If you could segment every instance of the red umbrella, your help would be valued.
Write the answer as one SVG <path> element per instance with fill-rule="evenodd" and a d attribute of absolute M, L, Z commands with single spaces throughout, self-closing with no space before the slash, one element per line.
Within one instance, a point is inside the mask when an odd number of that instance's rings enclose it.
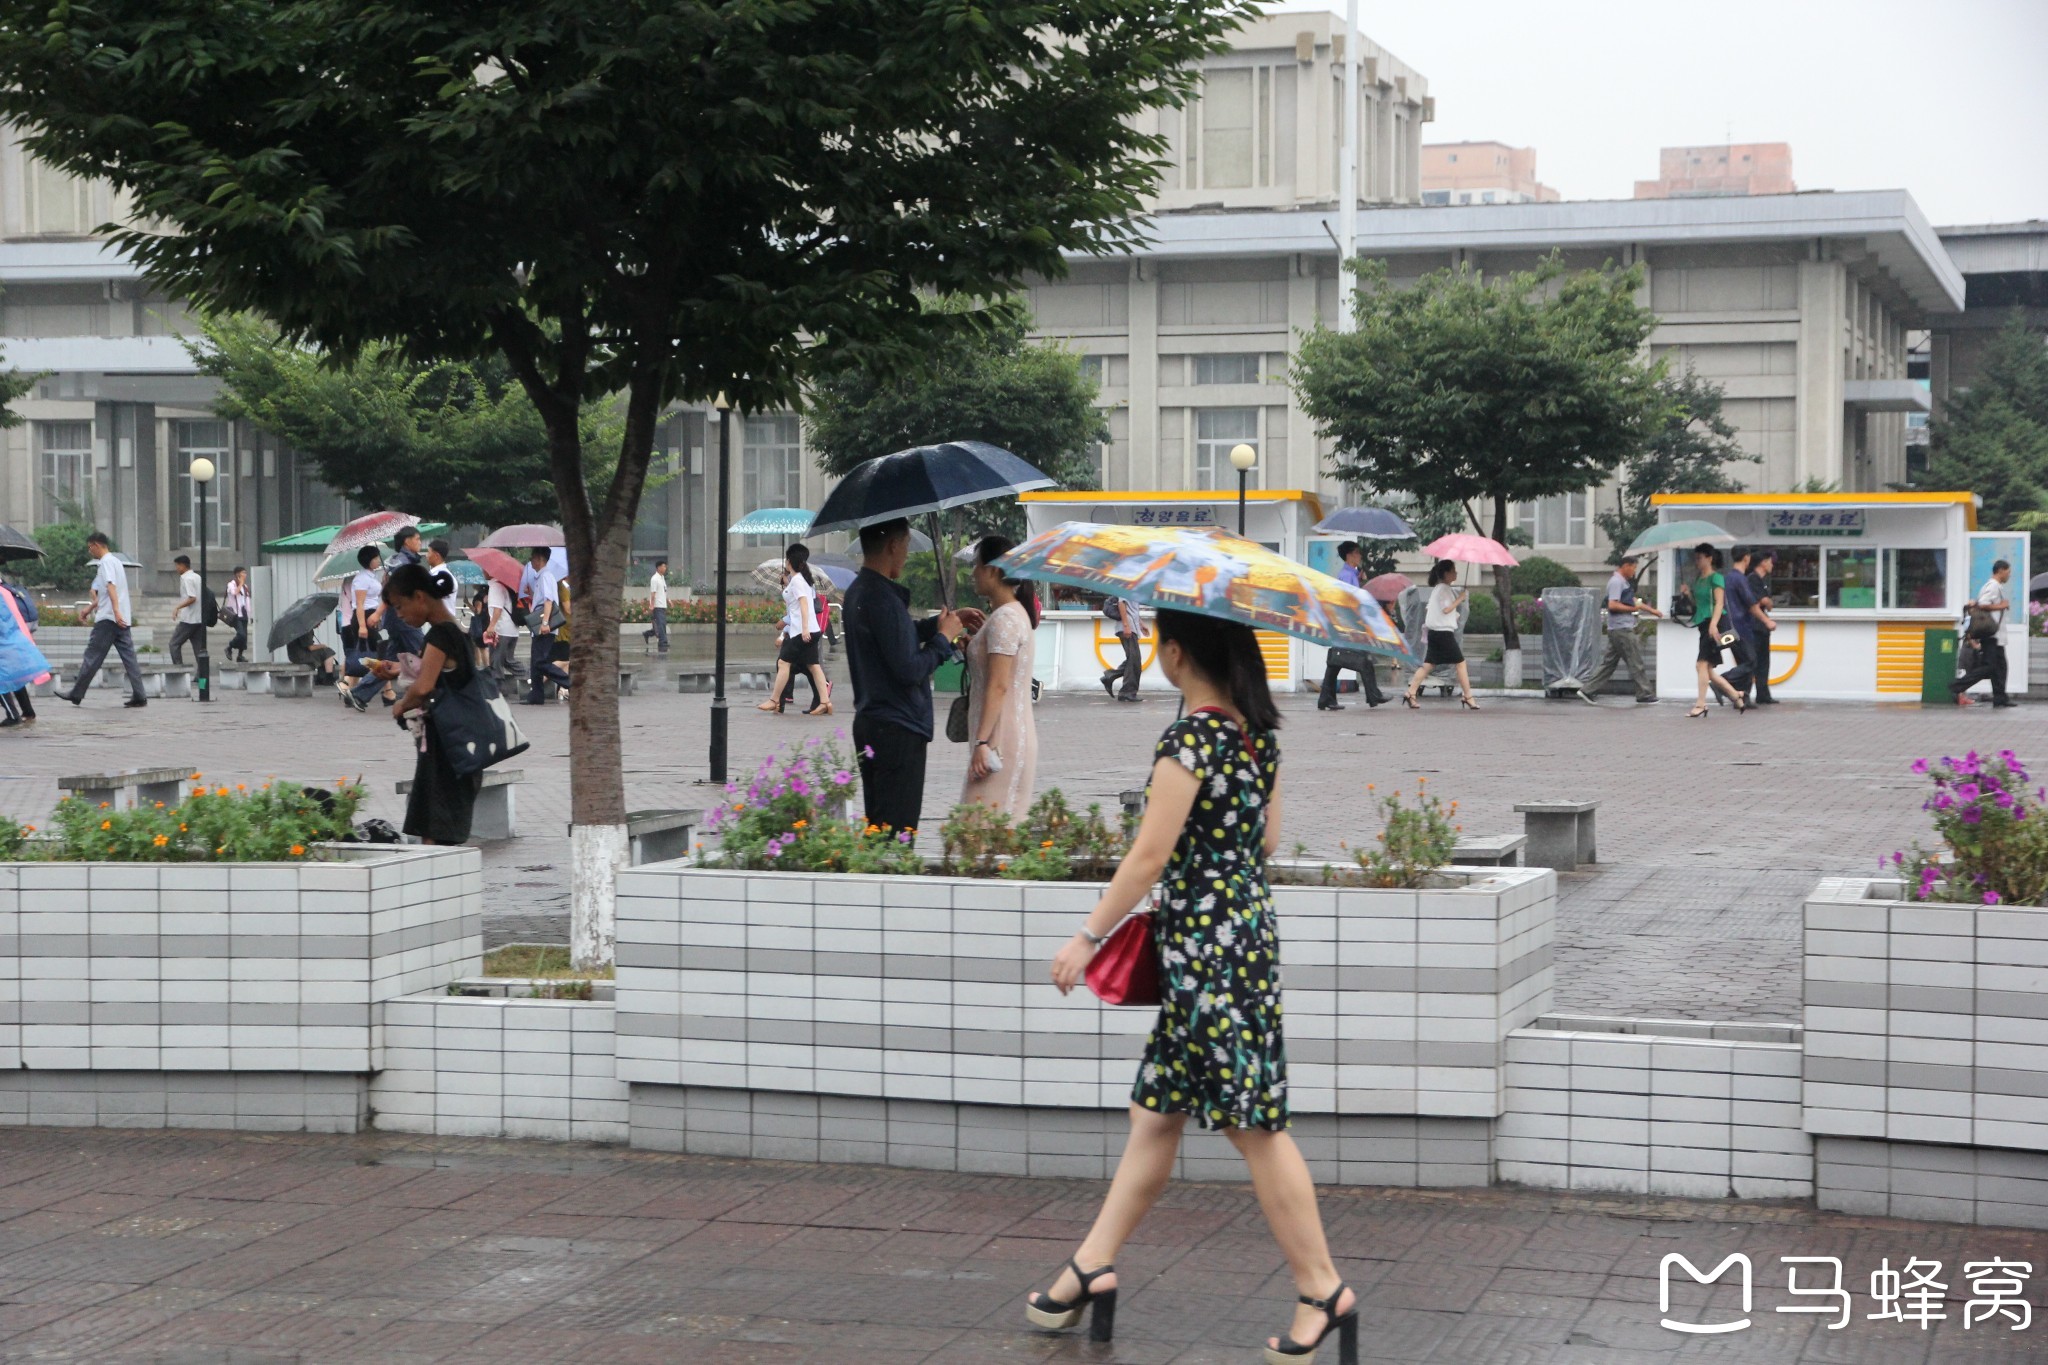
<path fill-rule="evenodd" d="M 1362 585 L 1368 595 L 1381 602 L 1392 602 L 1398 599 L 1402 592 L 1413 585 L 1412 579 L 1396 571 L 1379 575 Z"/>
<path fill-rule="evenodd" d="M 380 544 L 390 541 L 398 530 L 406 526 L 417 526 L 418 519 L 408 514 L 397 511 L 378 511 L 358 518 L 343 526 L 328 543 L 324 552 L 329 557 L 339 554 L 355 552 L 366 546 Z"/>
<path fill-rule="evenodd" d="M 560 548 L 566 545 L 564 533 L 559 526 L 534 524 L 518 524 L 497 528 L 481 543 L 485 547 L 503 549 Z"/>
<path fill-rule="evenodd" d="M 1435 558 L 1480 565 L 1514 566 L 1519 562 L 1503 544 L 1486 537 L 1469 533 L 1453 533 L 1441 537 L 1423 548 L 1425 553 Z"/>
<path fill-rule="evenodd" d="M 517 592 L 522 576 L 522 569 L 519 563 L 509 554 L 502 550 L 483 547 L 464 548 L 461 553 L 476 564 L 489 578 L 513 592 Z"/>

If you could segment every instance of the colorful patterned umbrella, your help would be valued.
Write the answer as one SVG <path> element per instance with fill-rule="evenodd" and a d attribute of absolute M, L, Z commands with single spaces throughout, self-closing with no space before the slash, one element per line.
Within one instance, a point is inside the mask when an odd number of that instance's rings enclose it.
<path fill-rule="evenodd" d="M 996 561 L 1011 576 L 1130 597 L 1145 606 L 1209 615 L 1337 647 L 1360 650 L 1416 662 L 1380 605 L 1362 590 L 1287 559 L 1258 544 L 1213 527 L 1158 528 L 1067 521 L 1034 536 Z"/>
<path fill-rule="evenodd" d="M 389 542 L 398 530 L 408 525 L 419 526 L 418 518 L 399 511 L 378 511 L 358 518 L 344 525 L 326 545 L 324 553 L 330 556 L 355 553 L 364 546 Z"/>

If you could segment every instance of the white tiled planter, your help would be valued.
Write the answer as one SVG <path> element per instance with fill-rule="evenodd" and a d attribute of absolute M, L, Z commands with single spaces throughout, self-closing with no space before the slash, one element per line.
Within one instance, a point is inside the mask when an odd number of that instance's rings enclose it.
<path fill-rule="evenodd" d="M 628 1129 L 628 1087 L 614 1075 L 613 1007 L 609 1001 L 560 1001 L 448 995 L 432 991 L 383 1004 L 383 1070 L 370 1080 L 369 1099 L 379 1129 L 443 1135 L 624 1142 Z"/>
<path fill-rule="evenodd" d="M 333 860 L 299 864 L 0 864 L 0 1071 L 363 1073 L 379 1067 L 376 1006 L 382 1001 L 430 988 L 481 967 L 481 855 L 473 848 L 370 847 L 334 846 Z"/>
<path fill-rule="evenodd" d="M 619 873 L 616 1016 L 619 1079 L 633 1084 L 1051 1109 L 1122 1110 L 1155 1011 L 1104 1007 L 1083 989 L 1063 998 L 1049 982 L 1046 964 L 1097 900 L 1098 886 L 926 877 L 877 877 L 708 871 L 670 862 Z M 1502 1040 L 1549 1007 L 1556 876 L 1544 868 L 1463 869 L 1464 886 L 1415 892 L 1277 886 L 1293 1110 L 1298 1114 L 1434 1116 L 1489 1120 L 1502 1112 Z"/>

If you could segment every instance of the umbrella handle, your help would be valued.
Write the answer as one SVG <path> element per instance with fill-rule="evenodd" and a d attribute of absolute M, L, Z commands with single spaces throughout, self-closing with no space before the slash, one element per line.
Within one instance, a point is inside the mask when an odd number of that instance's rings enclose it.
<path fill-rule="evenodd" d="M 928 514 L 935 561 L 935 571 L 938 598 L 941 612 L 950 610 L 948 598 L 948 572 L 944 566 L 949 562 L 946 554 L 940 515 L 936 510 Z"/>

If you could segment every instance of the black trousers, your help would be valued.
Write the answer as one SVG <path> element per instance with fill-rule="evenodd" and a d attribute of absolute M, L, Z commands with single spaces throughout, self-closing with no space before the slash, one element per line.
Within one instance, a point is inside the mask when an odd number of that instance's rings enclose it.
<path fill-rule="evenodd" d="M 2007 667 L 2006 652 L 2002 641 L 1996 636 L 1971 642 L 1973 647 L 1964 662 L 1965 671 L 1950 684 L 1950 691 L 1959 695 L 1979 681 L 1989 680 L 1992 686 L 1993 701 L 1995 705 L 2005 704 L 2008 700 L 2006 689 Z"/>
<path fill-rule="evenodd" d="M 1119 634 L 1117 638 L 1123 650 L 1124 658 L 1121 666 L 1105 671 L 1101 678 L 1106 686 L 1116 685 L 1116 694 L 1127 697 L 1134 697 L 1138 694 L 1142 672 L 1142 660 L 1139 636 L 1134 634 Z"/>
<path fill-rule="evenodd" d="M 856 714 L 851 731 L 859 755 L 859 768 L 867 821 L 897 831 L 919 828 L 930 740 L 902 727 Z"/>
<path fill-rule="evenodd" d="M 530 658 L 528 702 L 540 702 L 545 700 L 543 681 L 552 681 L 559 687 L 567 688 L 570 684 L 570 676 L 551 660 L 556 640 L 554 633 L 534 634 Z"/>
<path fill-rule="evenodd" d="M 1769 684 L 1769 676 L 1771 669 L 1771 631 L 1756 630 L 1750 637 L 1756 655 L 1753 675 L 1749 686 L 1744 689 L 1747 695 L 1752 686 L 1755 700 L 1765 704 L 1772 700 Z"/>
<path fill-rule="evenodd" d="M 1384 703 L 1385 697 L 1379 686 L 1371 656 L 1361 651 L 1333 650 L 1329 652 L 1318 700 L 1319 706 L 1336 704 L 1339 673 L 1347 668 L 1358 673 L 1361 679 L 1362 692 L 1369 704 Z"/>

